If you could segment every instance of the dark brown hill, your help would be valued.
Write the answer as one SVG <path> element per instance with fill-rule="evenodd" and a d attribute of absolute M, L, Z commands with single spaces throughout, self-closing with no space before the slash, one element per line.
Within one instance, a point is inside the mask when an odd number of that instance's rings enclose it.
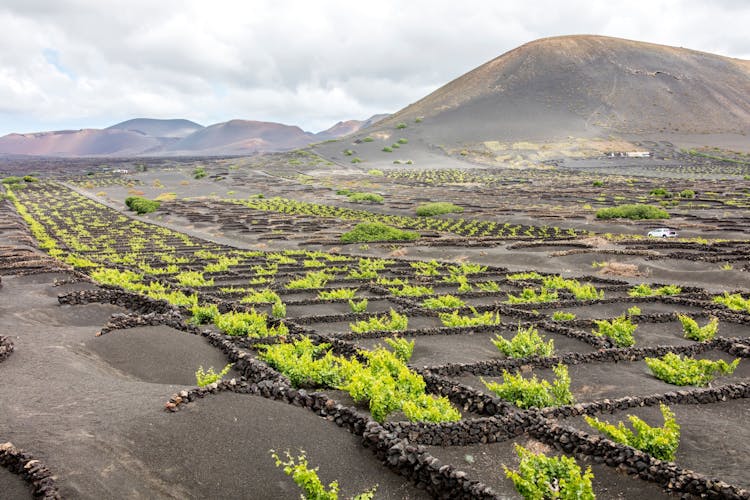
<path fill-rule="evenodd" d="M 376 129 L 391 128 L 400 122 L 411 123 L 419 117 L 425 118 L 421 124 L 425 139 L 431 142 L 531 139 L 551 139 L 556 137 L 605 135 L 610 133 L 633 134 L 722 134 L 750 132 L 750 62 L 686 49 L 600 36 L 564 36 L 534 41 L 512 50 L 460 77 L 376 125 Z"/>

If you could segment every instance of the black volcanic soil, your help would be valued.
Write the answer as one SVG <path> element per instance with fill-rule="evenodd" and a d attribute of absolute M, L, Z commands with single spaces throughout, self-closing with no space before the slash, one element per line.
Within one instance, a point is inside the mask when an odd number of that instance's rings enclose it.
<path fill-rule="evenodd" d="M 290 498 L 298 494 L 293 482 L 274 466 L 267 450 L 306 449 L 312 465 L 320 465 L 320 475 L 326 482 L 338 478 L 344 493 L 352 494 L 377 484 L 385 498 L 424 498 L 423 494 L 380 465 L 369 450 L 363 449 L 354 436 L 305 410 L 261 398 L 239 395 L 221 395 L 201 402 L 176 415 L 161 411 L 171 394 L 194 385 L 192 373 L 199 363 L 224 366 L 222 358 L 199 337 L 158 328 L 143 328 L 94 337 L 108 315 L 102 314 L 103 306 L 59 306 L 50 285 L 58 274 L 25 277 L 3 276 L 0 292 L 0 315 L 3 319 L 3 333 L 10 334 L 16 351 L 0 365 L 0 402 L 0 441 L 9 441 L 33 454 L 54 470 L 64 498 L 230 498 L 240 496 L 247 498 Z M 4 498 L 23 498 L 25 484 L 2 469 L 0 479 Z M 75 325 L 67 323 L 76 316 L 67 310 L 81 311 Z"/>

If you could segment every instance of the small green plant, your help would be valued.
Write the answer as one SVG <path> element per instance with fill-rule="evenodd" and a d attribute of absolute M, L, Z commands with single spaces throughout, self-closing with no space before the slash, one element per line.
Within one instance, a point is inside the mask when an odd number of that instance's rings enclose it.
<path fill-rule="evenodd" d="M 457 310 L 450 313 L 440 313 L 440 319 L 443 325 L 447 327 L 464 327 L 498 325 L 501 321 L 499 313 L 490 311 L 482 313 L 478 313 L 475 308 L 471 307 L 472 315 L 460 315 Z"/>
<path fill-rule="evenodd" d="M 535 374 L 531 379 L 525 379 L 519 371 L 515 375 L 503 370 L 503 383 L 482 381 L 487 388 L 501 398 L 514 404 L 520 408 L 527 409 L 532 407 L 541 408 L 571 404 L 575 401 L 570 389 L 571 382 L 566 365 L 559 364 L 552 369 L 557 378 L 551 383 L 544 379 L 538 380 Z"/>
<path fill-rule="evenodd" d="M 285 286 L 286 289 L 318 289 L 323 287 L 334 277 L 325 270 L 320 271 L 310 271 L 303 277 L 290 280 Z"/>
<path fill-rule="evenodd" d="M 695 198 L 695 191 L 687 189 L 685 189 L 679 193 L 679 197 L 685 199 L 690 199 Z"/>
<path fill-rule="evenodd" d="M 210 286 L 214 284 L 214 279 L 205 279 L 202 273 L 197 271 L 185 271 L 178 274 L 174 277 L 180 285 L 190 287 L 199 287 Z"/>
<path fill-rule="evenodd" d="M 353 313 L 362 313 L 366 311 L 368 304 L 368 300 L 369 299 L 365 298 L 357 302 L 351 299 L 350 298 L 348 302 L 350 309 Z"/>
<path fill-rule="evenodd" d="M 668 383 L 679 386 L 707 386 L 718 374 L 731 375 L 739 364 L 739 358 L 728 364 L 723 360 L 713 361 L 705 359 L 695 359 L 687 356 L 683 357 L 673 353 L 668 353 L 660 358 L 645 358 L 646 363 L 656 377 Z"/>
<path fill-rule="evenodd" d="M 518 472 L 511 470 L 504 466 L 506 477 L 512 480 L 517 490 L 525 499 L 534 500 L 550 499 L 573 500 L 593 500 L 595 497 L 592 484 L 593 476 L 589 465 L 584 473 L 574 459 L 563 455 L 558 457 L 548 457 L 542 453 L 536 454 L 516 444 L 515 448 L 520 460 Z"/>
<path fill-rule="evenodd" d="M 423 299 L 422 306 L 429 309 L 453 309 L 462 307 L 466 304 L 462 299 L 449 294 Z"/>
<path fill-rule="evenodd" d="M 609 208 L 604 208 L 597 211 L 595 216 L 599 219 L 625 218 L 634 220 L 655 219 L 666 219 L 670 218 L 669 213 L 658 207 L 642 204 L 630 204 Z"/>
<path fill-rule="evenodd" d="M 377 176 L 384 176 L 384 172 L 382 170 L 376 169 L 371 169 L 367 171 L 368 175 Z"/>
<path fill-rule="evenodd" d="M 389 146 L 386 146 L 382 148 L 383 153 L 384 152 L 393 152 L 393 148 Z"/>
<path fill-rule="evenodd" d="M 408 363 L 412 356 L 415 343 L 415 340 L 408 341 L 405 339 L 399 337 L 387 338 L 383 340 L 390 346 L 397 359 L 404 363 Z"/>
<path fill-rule="evenodd" d="M 508 302 L 512 304 L 519 303 L 536 303 L 553 302 L 558 300 L 558 295 L 557 291 L 544 288 L 542 288 L 538 294 L 534 288 L 524 288 L 520 295 L 507 294 Z"/>
<path fill-rule="evenodd" d="M 322 290 L 318 292 L 318 299 L 323 300 L 338 300 L 353 299 L 358 289 L 354 288 L 341 288 L 337 289 L 327 290 Z"/>
<path fill-rule="evenodd" d="M 241 298 L 240 302 L 244 304 L 271 304 L 280 301 L 280 297 L 275 291 L 268 288 L 258 291 L 253 288 L 250 288 L 245 291 L 247 295 Z"/>
<path fill-rule="evenodd" d="M 270 450 L 271 455 L 274 460 L 277 467 L 283 467 L 285 474 L 291 476 L 294 482 L 303 492 L 300 498 L 311 500 L 338 500 L 339 496 L 339 485 L 338 481 L 331 482 L 326 489 L 318 476 L 318 467 L 310 470 L 304 450 L 300 450 L 300 454 L 295 459 L 287 449 L 286 453 L 286 461 L 282 460 L 274 450 Z M 374 496 L 377 486 L 355 496 L 352 500 L 371 500 Z"/>
<path fill-rule="evenodd" d="M 728 292 L 724 292 L 724 295 L 716 296 L 712 299 L 714 303 L 720 304 L 732 310 L 739 311 L 750 312 L 750 299 L 743 298 L 741 294 L 737 293 L 733 294 L 729 294 Z"/>
<path fill-rule="evenodd" d="M 417 276 L 437 276 L 440 274 L 439 269 L 441 268 L 441 264 L 435 260 L 431 260 L 426 262 L 420 261 L 410 263 L 410 266 L 414 269 Z"/>
<path fill-rule="evenodd" d="M 219 314 L 218 306 L 215 304 L 210 304 L 202 306 L 196 304 L 192 307 L 191 311 L 192 315 L 192 321 L 197 324 L 204 324 L 208 323 L 213 322 L 214 318 Z"/>
<path fill-rule="evenodd" d="M 286 317 L 286 313 L 287 309 L 285 304 L 280 300 L 278 300 L 273 303 L 272 307 L 272 311 L 271 313 L 274 318 L 280 319 Z"/>
<path fill-rule="evenodd" d="M 733 269 L 733 265 L 731 263 L 727 262 L 723 264 L 719 267 L 723 270 L 728 271 Z"/>
<path fill-rule="evenodd" d="M 664 188 L 656 188 L 651 190 L 649 194 L 652 196 L 666 198 L 670 198 L 674 195 L 669 191 L 668 191 Z"/>
<path fill-rule="evenodd" d="M 205 169 L 202 167 L 198 167 L 193 170 L 193 177 L 196 179 L 200 179 L 206 177 L 207 173 Z"/>
<path fill-rule="evenodd" d="M 629 317 L 640 316 L 642 312 L 639 306 L 634 305 L 627 309 L 627 316 Z"/>
<path fill-rule="evenodd" d="M 678 318 L 682 325 L 685 339 L 686 338 L 697 341 L 707 341 L 713 339 L 718 330 L 718 324 L 719 320 L 715 317 L 711 317 L 708 323 L 702 327 L 699 326 L 697 322 L 688 316 L 680 314 Z"/>
<path fill-rule="evenodd" d="M 274 327 L 269 327 L 266 314 L 252 310 L 249 312 L 237 312 L 233 311 L 226 313 L 217 315 L 214 319 L 214 323 L 224 334 L 232 336 L 246 336 L 256 338 L 270 336 L 279 336 L 288 334 L 288 329 L 282 322 Z"/>
<path fill-rule="evenodd" d="M 380 222 L 358 223 L 354 229 L 341 235 L 340 240 L 343 243 L 378 242 L 379 241 L 412 241 L 419 238 L 419 234 L 415 232 L 401 230 L 387 225 Z"/>
<path fill-rule="evenodd" d="M 126 206 L 132 211 L 136 212 L 139 216 L 147 213 L 155 212 L 160 206 L 162 202 L 147 199 L 139 196 L 126 197 L 125 202 Z"/>
<path fill-rule="evenodd" d="M 554 340 L 545 341 L 544 337 L 539 334 L 537 329 L 531 326 L 525 329 L 519 323 L 517 333 L 510 341 L 497 334 L 491 341 L 498 349 L 502 353 L 511 358 L 522 358 L 532 356 L 548 357 L 553 355 L 554 351 Z"/>
<path fill-rule="evenodd" d="M 417 216 L 423 217 L 427 217 L 449 213 L 462 213 L 464 208 L 449 202 L 432 202 L 419 205 L 416 209 Z"/>
<path fill-rule="evenodd" d="M 366 202 L 381 203 L 384 201 L 384 197 L 381 195 L 375 193 L 355 192 L 347 196 L 348 200 L 352 202 L 359 203 Z"/>
<path fill-rule="evenodd" d="M 493 281 L 489 281 L 485 282 L 478 282 L 474 284 L 482 291 L 485 292 L 496 292 L 500 291 L 501 287 L 497 282 Z"/>
<path fill-rule="evenodd" d="M 634 415 L 627 415 L 634 430 L 627 428 L 623 422 L 619 422 L 616 426 L 587 415 L 584 417 L 589 426 L 605 435 L 614 441 L 641 450 L 661 460 L 674 461 L 680 438 L 680 427 L 675 419 L 675 415 L 667 405 L 661 404 L 660 408 L 665 424 L 661 427 L 650 427 L 646 422 Z"/>
<path fill-rule="evenodd" d="M 595 187 L 603 187 L 604 185 L 604 181 L 600 180 L 595 180 L 592 182 L 592 186 Z"/>
<path fill-rule="evenodd" d="M 342 360 L 329 350 L 330 344 L 323 343 L 315 345 L 309 337 L 304 335 L 301 339 L 290 343 L 284 342 L 268 345 L 259 345 L 259 358 L 288 377 L 294 387 L 335 387 L 343 381 L 343 374 L 340 368 Z"/>
<path fill-rule="evenodd" d="M 622 315 L 610 320 L 593 320 L 598 329 L 591 332 L 597 336 L 605 336 L 611 338 L 617 347 L 629 347 L 635 344 L 633 334 L 638 325 L 632 323 L 630 318 Z"/>
<path fill-rule="evenodd" d="M 375 316 L 365 320 L 350 324 L 351 330 L 356 333 L 365 333 L 373 331 L 403 331 L 407 329 L 408 323 L 408 317 L 397 312 L 391 308 L 388 315 L 380 316 Z"/>
<path fill-rule="evenodd" d="M 575 319 L 576 315 L 573 313 L 561 311 L 555 311 L 552 316 L 553 321 L 570 321 Z"/>
<path fill-rule="evenodd" d="M 403 129 L 407 128 L 407 124 L 403 122 L 401 122 L 396 125 L 396 129 Z"/>
<path fill-rule="evenodd" d="M 209 367 L 208 371 L 204 372 L 203 366 L 199 366 L 198 370 L 195 373 L 197 384 L 200 387 L 204 387 L 213 383 L 220 381 L 230 370 L 233 364 L 228 364 L 217 374 L 215 372 L 213 367 Z"/>
<path fill-rule="evenodd" d="M 406 284 L 401 287 L 392 287 L 388 290 L 395 296 L 420 297 L 426 295 L 431 295 L 435 292 L 432 287 L 424 286 L 414 286 Z"/>
<path fill-rule="evenodd" d="M 676 295 L 682 292 L 681 288 L 675 285 L 667 285 L 654 289 L 653 289 L 647 284 L 640 284 L 628 290 L 628 295 L 632 297 L 668 296 Z"/>

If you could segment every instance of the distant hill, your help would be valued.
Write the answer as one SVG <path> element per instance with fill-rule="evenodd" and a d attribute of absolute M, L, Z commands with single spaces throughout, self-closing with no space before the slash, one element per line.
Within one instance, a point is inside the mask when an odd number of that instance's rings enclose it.
<path fill-rule="evenodd" d="M 89 129 L 18 134 L 9 134 L 0 138 L 0 154 L 14 155 L 61 156 L 99 156 L 180 155 L 196 156 L 207 155 L 239 155 L 260 152 L 282 151 L 302 147 L 313 142 L 332 139 L 355 132 L 387 115 L 376 115 L 367 120 L 352 120 L 338 123 L 325 131 L 315 134 L 303 131 L 300 127 L 270 122 L 243 120 L 231 120 L 206 127 L 185 119 L 166 120 L 143 118 L 132 119 L 111 126 L 105 129 Z"/>
<path fill-rule="evenodd" d="M 291 149 L 307 145 L 314 140 L 313 134 L 305 132 L 299 127 L 270 122 L 243 120 L 232 120 L 206 127 L 168 146 L 164 151 L 195 154 L 247 154 L 259 151 L 274 151 Z"/>
<path fill-rule="evenodd" d="M 443 142 L 540 139 L 569 136 L 603 136 L 614 132 L 622 134 L 738 134 L 750 132 L 750 62 L 686 49 L 607 37 L 583 35 L 541 39 L 516 48 L 467 73 L 377 124 L 374 129 L 391 129 L 400 122 L 411 123 L 423 117 L 420 129 L 425 141 L 435 144 Z"/>
<path fill-rule="evenodd" d="M 205 127 L 189 120 L 183 119 L 163 119 L 135 118 L 108 127 L 107 130 L 129 130 L 139 132 L 149 136 L 171 138 L 183 138 Z"/>
<path fill-rule="evenodd" d="M 388 116 L 388 114 L 376 114 L 366 120 L 355 120 L 341 121 L 328 129 L 315 134 L 316 140 L 327 140 L 345 136 L 369 127 Z"/>
<path fill-rule="evenodd" d="M 164 141 L 135 131 L 112 129 L 113 130 L 83 129 L 74 131 L 58 131 L 23 134 L 10 134 L 0 138 L 0 153 L 9 154 L 47 156 L 131 156 L 159 150 L 163 147 Z"/>

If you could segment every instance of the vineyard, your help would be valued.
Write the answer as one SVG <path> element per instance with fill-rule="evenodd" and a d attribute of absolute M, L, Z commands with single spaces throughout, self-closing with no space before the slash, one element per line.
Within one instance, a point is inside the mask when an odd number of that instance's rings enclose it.
<path fill-rule="evenodd" d="M 162 325 L 207 339 L 226 360 L 213 366 L 195 364 L 195 387 L 163 395 L 167 410 L 189 419 L 192 407 L 221 408 L 230 392 L 285 402 L 306 408 L 361 437 L 395 474 L 376 489 L 375 495 L 397 496 L 398 488 L 416 486 L 436 497 L 498 498 L 513 495 L 534 463 L 556 463 L 588 492 L 608 492 L 603 497 L 664 496 L 665 492 L 726 498 L 745 498 L 749 487 L 744 458 L 727 463 L 726 453 L 741 452 L 750 442 L 745 431 L 705 436 L 707 422 L 717 419 L 732 423 L 746 415 L 750 382 L 750 321 L 747 294 L 740 291 L 712 292 L 700 287 L 654 282 L 639 283 L 589 273 L 573 277 L 473 262 L 360 255 L 316 249 L 245 249 L 209 241 L 107 207 L 59 182 L 43 181 L 7 184 L 4 204 L 18 213 L 41 250 L 70 268 L 68 291 L 60 292 L 60 304 L 114 304 L 127 310 L 111 316 L 101 329 L 102 338 L 126 337 L 128 329 Z M 439 218 L 397 215 L 275 197 L 205 203 L 225 219 L 237 209 L 319 222 L 333 231 L 343 222 L 378 222 L 423 233 L 449 233 L 455 236 L 501 239 L 526 245 L 578 238 L 589 234 L 552 227 L 503 224 L 470 218 Z M 85 178 L 72 184 L 85 189 L 141 187 L 126 181 L 102 180 L 90 188 Z M 195 210 L 195 202 L 164 201 L 154 214 Z M 439 181 L 487 182 L 491 180 L 448 171 Z M 609 415 L 632 420 L 636 433 L 604 423 Z M 737 246 L 705 245 L 707 251 L 742 258 Z M 655 443 L 669 435 L 668 463 Z"/>

